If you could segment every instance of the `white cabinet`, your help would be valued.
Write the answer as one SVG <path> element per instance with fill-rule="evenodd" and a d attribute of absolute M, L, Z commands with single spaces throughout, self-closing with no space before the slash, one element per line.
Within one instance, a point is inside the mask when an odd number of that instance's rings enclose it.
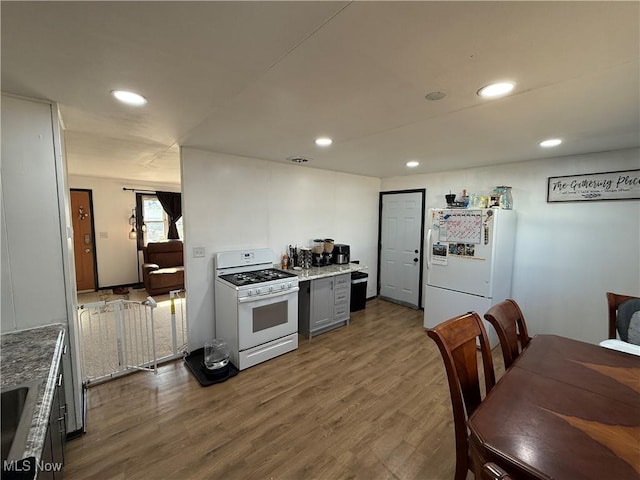
<path fill-rule="evenodd" d="M 348 324 L 350 312 L 350 272 L 339 275 L 321 278 L 301 283 L 301 287 L 299 295 L 299 333 L 309 338 L 313 336 L 343 325 Z"/>

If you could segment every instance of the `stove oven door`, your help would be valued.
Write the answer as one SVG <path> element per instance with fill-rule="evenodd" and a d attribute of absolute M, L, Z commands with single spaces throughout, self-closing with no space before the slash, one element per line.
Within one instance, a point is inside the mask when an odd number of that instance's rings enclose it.
<path fill-rule="evenodd" d="M 297 332 L 298 328 L 298 287 L 285 291 L 266 295 L 238 298 L 238 315 L 239 349 L 242 351 Z"/>

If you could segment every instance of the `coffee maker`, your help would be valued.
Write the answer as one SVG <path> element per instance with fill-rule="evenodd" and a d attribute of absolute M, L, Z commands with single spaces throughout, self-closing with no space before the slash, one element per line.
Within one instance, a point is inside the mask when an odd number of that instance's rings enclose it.
<path fill-rule="evenodd" d="M 348 264 L 350 261 L 350 246 L 346 244 L 335 244 L 333 251 L 333 263 L 338 264 Z"/>

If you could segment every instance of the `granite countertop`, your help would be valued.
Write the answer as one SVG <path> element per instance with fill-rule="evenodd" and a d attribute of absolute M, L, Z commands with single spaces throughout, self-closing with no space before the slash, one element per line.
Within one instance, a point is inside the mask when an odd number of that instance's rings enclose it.
<path fill-rule="evenodd" d="M 350 263 L 348 264 L 333 264 L 328 266 L 318 267 L 312 267 L 308 269 L 297 270 L 289 269 L 285 271 L 296 274 L 301 282 L 311 280 L 343 274 L 367 269 L 367 267 L 360 264 Z"/>
<path fill-rule="evenodd" d="M 59 371 L 60 359 L 62 355 L 64 343 L 65 328 L 64 324 L 55 324 L 42 327 L 2 334 L 0 338 L 1 345 L 0 356 L 0 385 L 3 389 L 22 384 L 32 382 L 40 385 L 36 406 L 34 412 L 23 458 L 31 456 L 35 457 L 38 462 L 41 458 L 51 409 Z"/>

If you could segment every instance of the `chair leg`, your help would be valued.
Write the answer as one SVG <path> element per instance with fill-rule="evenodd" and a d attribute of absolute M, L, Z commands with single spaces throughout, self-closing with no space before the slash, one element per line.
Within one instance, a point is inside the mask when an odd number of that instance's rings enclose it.
<path fill-rule="evenodd" d="M 469 463 L 468 452 L 464 451 L 459 451 L 459 449 L 456 449 L 456 466 L 455 471 L 454 480 L 464 480 L 466 479 L 469 467 Z"/>

